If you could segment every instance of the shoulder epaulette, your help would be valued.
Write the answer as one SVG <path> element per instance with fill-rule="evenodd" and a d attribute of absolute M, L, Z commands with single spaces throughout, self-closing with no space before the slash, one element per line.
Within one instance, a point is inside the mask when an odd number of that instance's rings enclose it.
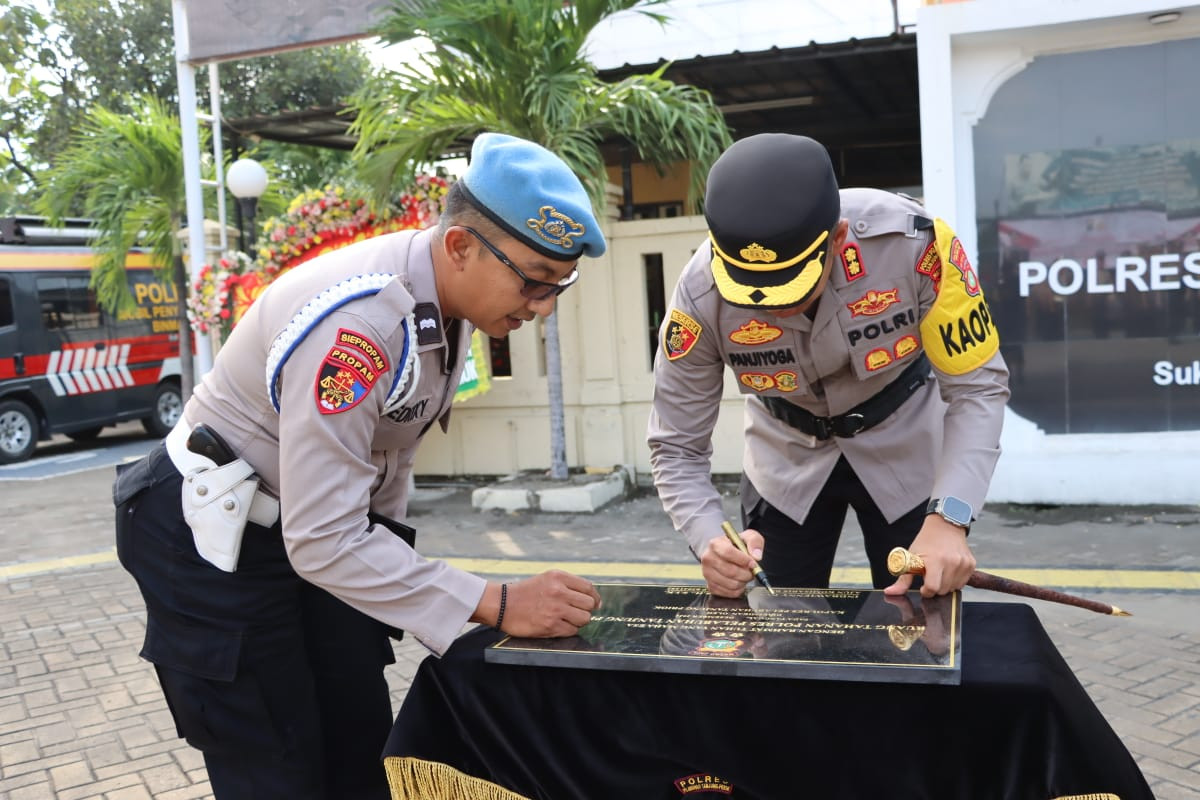
<path fill-rule="evenodd" d="M 266 360 L 265 373 L 267 389 L 272 406 L 279 412 L 278 377 L 285 363 L 295 349 L 315 326 L 336 309 L 354 300 L 376 294 L 397 277 L 390 273 L 368 273 L 346 279 L 323 291 L 301 308 L 272 343 Z M 405 333 L 404 350 L 397 364 L 393 381 L 385 406 L 385 412 L 402 403 L 416 386 L 419 376 L 419 368 L 412 333 L 415 328 L 414 314 L 410 313 L 401 323 Z"/>

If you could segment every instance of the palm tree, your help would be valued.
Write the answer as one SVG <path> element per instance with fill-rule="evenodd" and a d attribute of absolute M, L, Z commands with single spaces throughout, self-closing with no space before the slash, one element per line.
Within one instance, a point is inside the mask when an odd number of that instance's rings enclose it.
<path fill-rule="evenodd" d="M 83 125 L 46 176 L 38 208 L 54 222 L 70 213 L 80 199 L 84 214 L 94 219 L 98 234 L 93 244 L 96 255 L 91 280 L 98 302 L 109 314 L 133 308 L 134 302 L 126 279 L 125 262 L 128 251 L 139 243 L 152 251 L 154 262 L 160 265 L 161 278 L 175 286 L 178 306 L 182 398 L 190 398 L 194 377 L 190 330 L 185 308 L 189 282 L 184 265 L 180 233 L 186 213 L 180 121 L 156 98 L 147 96 L 134 99 L 130 114 L 120 114 L 98 106 L 89 111 Z"/>
<path fill-rule="evenodd" d="M 664 23 L 666 18 L 645 9 L 664 0 L 398 0 L 377 32 L 389 44 L 425 36 L 434 50 L 396 73 L 372 80 L 350 103 L 357 115 L 352 129 L 359 135 L 356 154 L 377 198 L 386 197 L 393 187 L 407 183 L 418 168 L 437 159 L 458 143 L 485 131 L 503 132 L 538 142 L 563 158 L 581 178 L 597 208 L 604 205 L 606 177 L 600 143 L 614 137 L 631 143 L 642 160 L 663 170 L 680 161 L 691 162 L 689 203 L 694 209 L 710 165 L 732 140 L 723 117 L 707 92 L 662 78 L 666 65 L 650 74 L 631 76 L 617 83 L 604 83 L 584 52 L 587 38 L 600 22 L 616 13 L 631 9 Z M 551 414 L 551 478 L 567 478 L 556 314 L 546 320 L 546 352 Z"/>

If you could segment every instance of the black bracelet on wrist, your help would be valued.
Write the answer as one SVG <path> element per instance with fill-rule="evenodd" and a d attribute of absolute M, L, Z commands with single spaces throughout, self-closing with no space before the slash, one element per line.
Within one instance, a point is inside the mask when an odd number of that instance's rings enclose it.
<path fill-rule="evenodd" d="M 501 588 L 499 608 L 497 619 L 494 628 L 499 631 L 501 628 L 506 608 L 507 592 L 507 583 L 501 583 Z"/>

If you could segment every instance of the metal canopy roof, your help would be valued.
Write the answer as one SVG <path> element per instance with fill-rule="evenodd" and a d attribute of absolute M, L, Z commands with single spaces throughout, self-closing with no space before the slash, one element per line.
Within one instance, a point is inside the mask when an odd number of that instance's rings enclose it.
<path fill-rule="evenodd" d="M 790 132 L 813 136 L 831 150 L 842 186 L 869 185 L 890 188 L 920 185 L 921 173 L 916 34 L 900 33 L 885 37 L 731 54 L 677 60 L 668 67 L 665 76 L 677 83 L 694 85 L 709 90 L 738 138 L 762 132 Z M 356 142 L 348 132 L 353 116 L 343 107 L 307 109 L 224 121 L 224 127 L 243 136 L 347 150 Z M 614 82 L 632 74 L 648 73 L 662 65 L 625 65 L 599 72 L 601 77 Z M 609 165 L 621 163 L 621 147 L 615 142 L 605 150 Z"/>
<path fill-rule="evenodd" d="M 222 120 L 223 131 L 228 131 L 246 138 L 256 138 L 288 143 L 343 150 L 351 150 L 357 140 L 347 132 L 354 117 L 344 105 L 329 107 L 315 107 L 303 110 Z"/>
<path fill-rule="evenodd" d="M 867 185 L 886 187 L 917 186 L 921 181 L 920 137 L 916 34 L 902 33 L 885 37 L 797 47 L 676 60 L 664 74 L 674 82 L 706 88 L 723 111 L 736 139 L 763 132 L 786 132 L 808 135 L 823 143 L 832 153 L 842 186 Z M 606 79 L 615 80 L 656 69 L 659 65 L 625 66 L 600 73 Z"/>

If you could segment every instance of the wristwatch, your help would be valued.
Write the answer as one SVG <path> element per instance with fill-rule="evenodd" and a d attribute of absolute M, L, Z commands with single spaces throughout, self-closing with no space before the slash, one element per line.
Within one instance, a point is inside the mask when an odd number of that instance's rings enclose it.
<path fill-rule="evenodd" d="M 970 504 L 965 501 L 953 496 L 947 496 L 943 498 L 934 498 L 930 500 L 926 510 L 926 514 L 937 514 L 952 524 L 968 530 L 973 519 L 973 510 Z"/>

